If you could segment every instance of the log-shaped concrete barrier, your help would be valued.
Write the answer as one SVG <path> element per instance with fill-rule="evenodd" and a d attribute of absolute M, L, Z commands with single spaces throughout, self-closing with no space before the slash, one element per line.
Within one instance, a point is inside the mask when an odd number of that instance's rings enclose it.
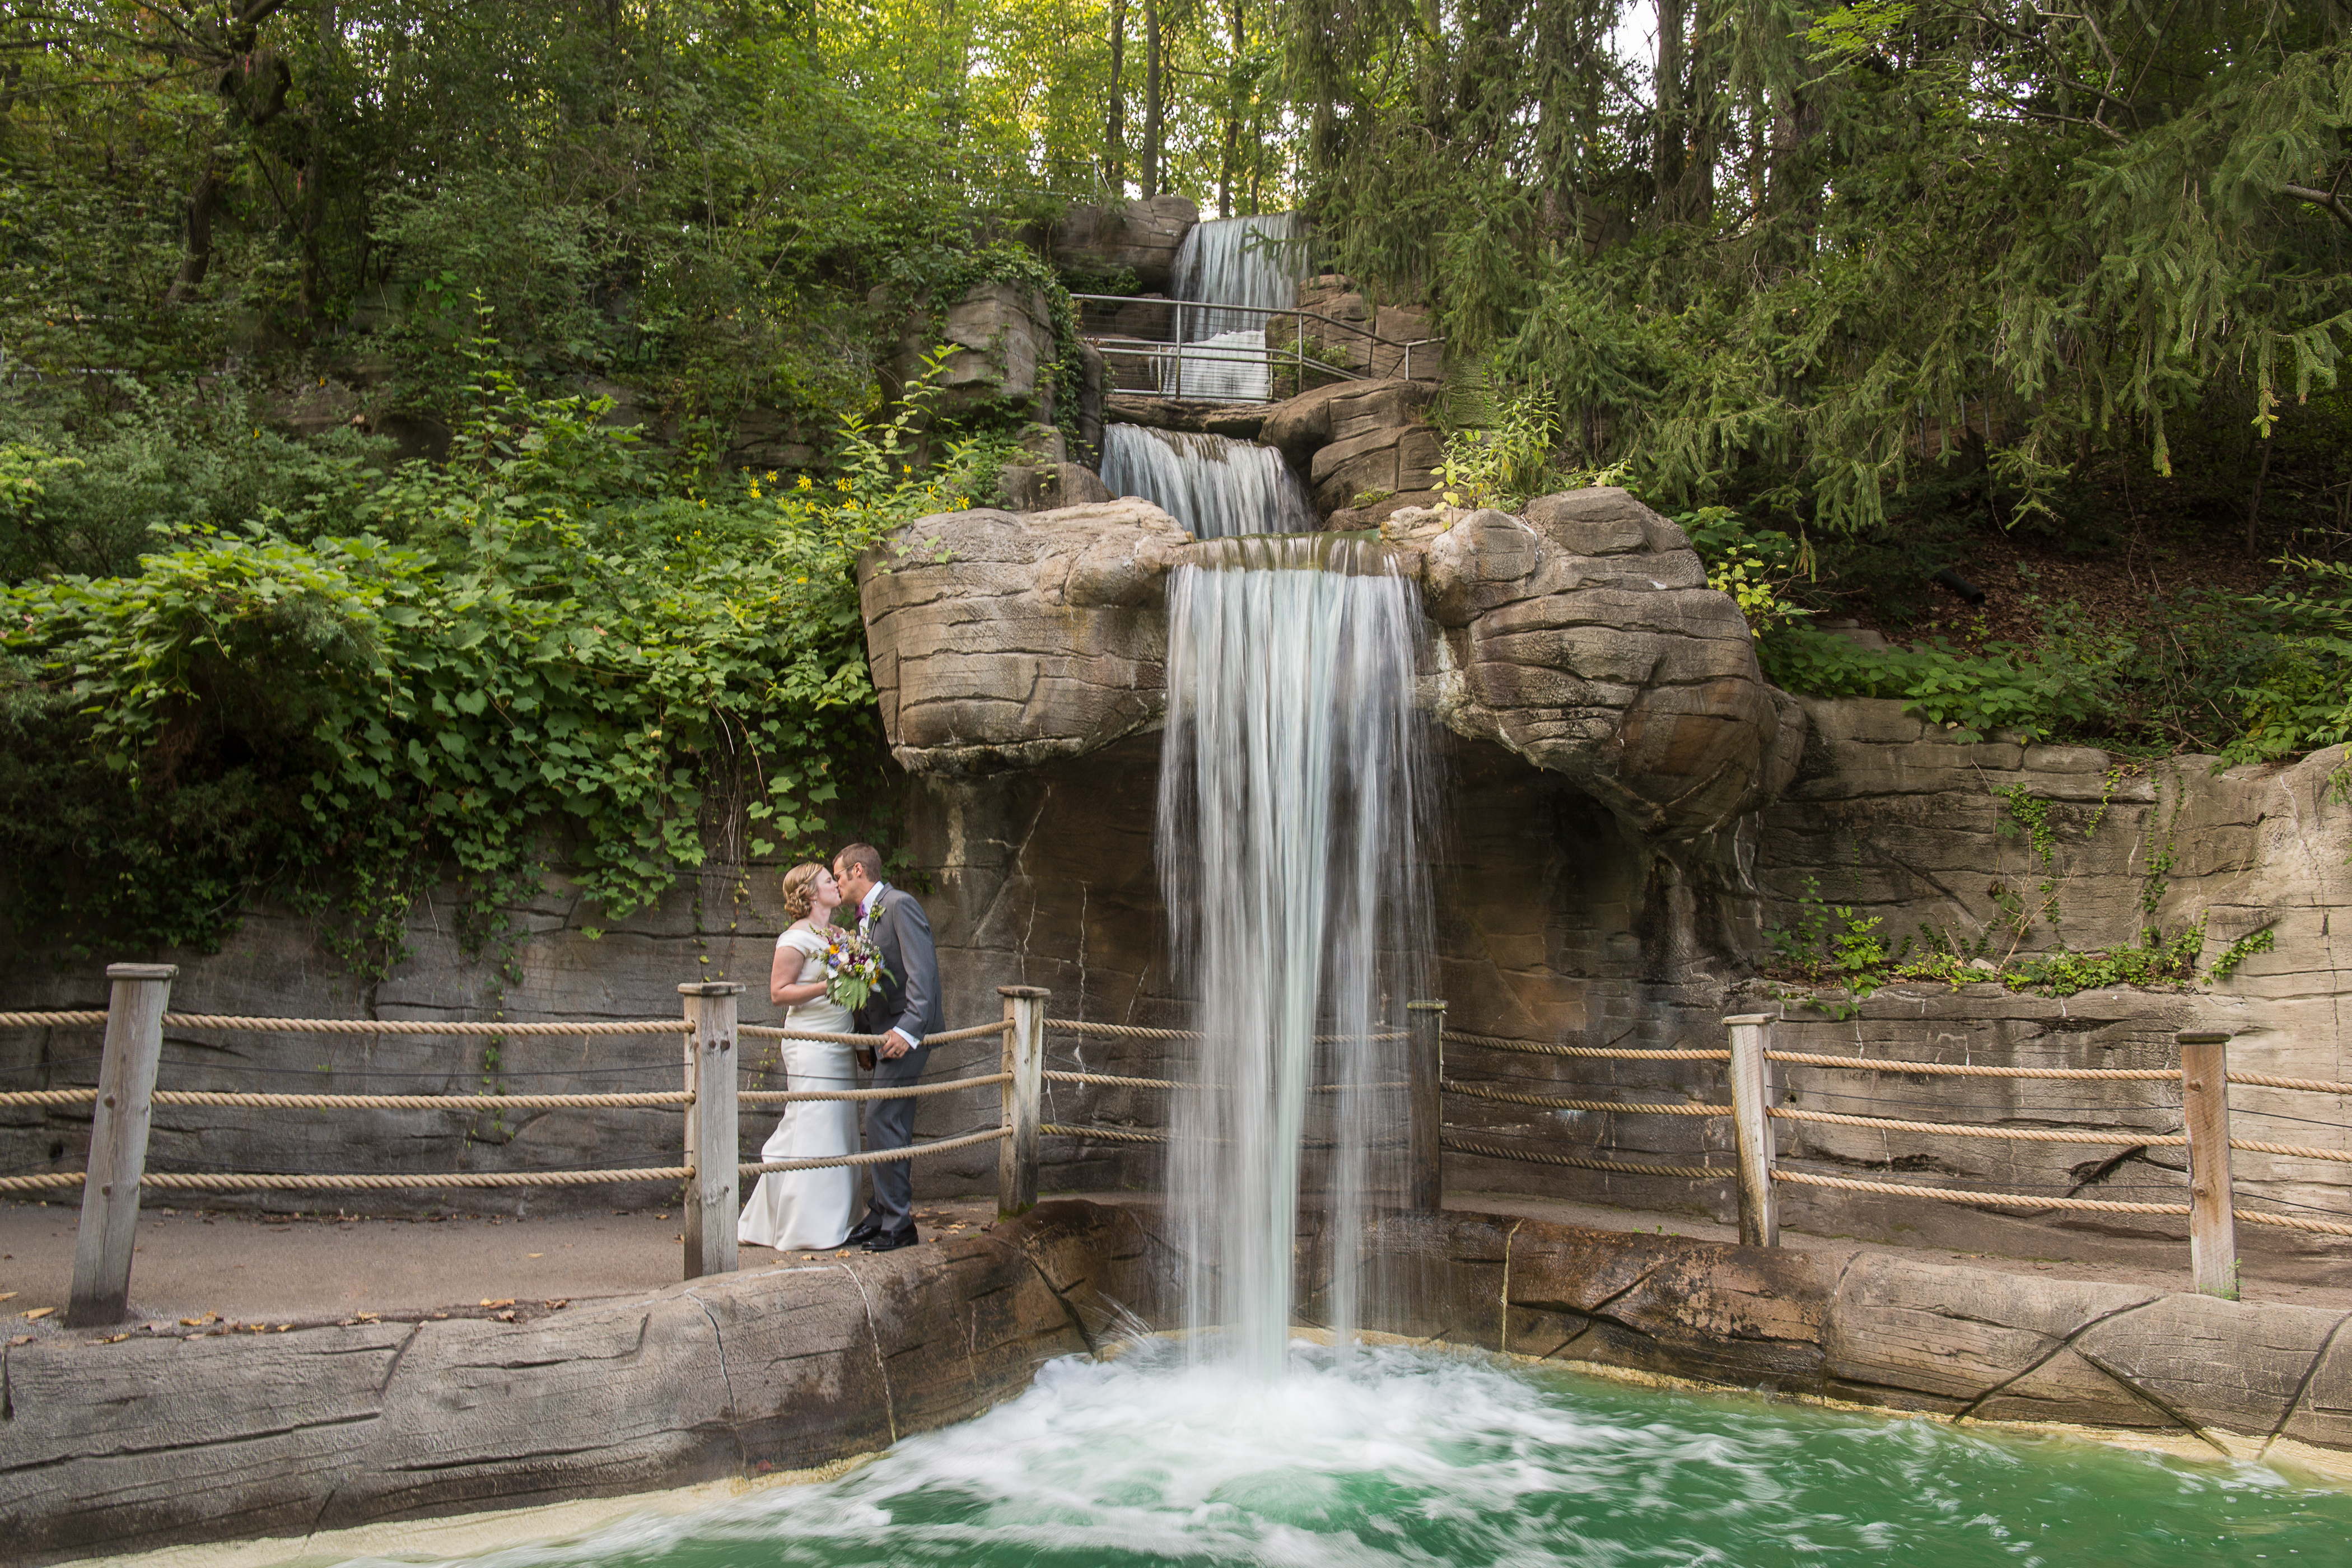
<path fill-rule="evenodd" d="M 828 1463 L 965 1418 L 1024 1390 L 1042 1360 L 1094 1348 L 1124 1325 L 1173 1321 L 1175 1268 L 1150 1211 L 1059 1200 L 982 1235 L 889 1254 L 712 1277 L 511 1324 L 476 1319 L 343 1324 L 257 1335 L 46 1336 L 0 1354 L 0 1530 L 13 1561 L 32 1563 L 200 1540 L 264 1536 L 639 1491 Z M 1376 1220 L 1378 1250 L 1405 1294 L 1371 1326 L 1471 1347 L 1979 1419 L 2058 1421 L 2185 1435 L 2243 1456 L 2284 1440 L 2352 1451 L 2352 1313 L 1933 1264 L 1881 1253 L 1792 1251 L 1601 1231 L 1499 1215 L 1405 1214 Z M 1304 1320 L 1317 1321 L 1324 1292 L 1309 1237 L 1299 1283 Z"/>

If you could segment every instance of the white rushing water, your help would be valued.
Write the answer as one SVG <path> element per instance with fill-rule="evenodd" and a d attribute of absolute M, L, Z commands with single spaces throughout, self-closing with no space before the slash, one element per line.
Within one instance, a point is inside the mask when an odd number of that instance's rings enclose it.
<path fill-rule="evenodd" d="M 1167 719 L 1160 785 L 1158 847 L 1179 982 L 1197 990 L 1202 1042 L 1189 1089 L 1172 1094 L 1170 1191 L 1173 1224 L 1186 1263 L 1187 1328 L 1223 1331 L 1194 1342 L 1270 1377 L 1280 1370 L 1293 1314 L 1293 1273 L 1302 1202 L 1313 1206 L 1332 1285 L 1322 1309 L 1343 1344 L 1384 1282 L 1361 1249 L 1367 1205 L 1402 1201 L 1405 1157 L 1403 1003 L 1423 991 L 1430 940 L 1418 841 L 1429 802 L 1426 720 L 1412 705 L 1420 619 L 1415 587 L 1365 542 L 1322 535 L 1221 541 L 1205 564 L 1181 566 L 1171 577 Z"/>
<path fill-rule="evenodd" d="M 1299 1568 L 1455 1568 L 1559 1564 L 1572 1568 L 2076 1568 L 2080 1565 L 2342 1562 L 2352 1500 L 2247 1466 L 2192 1465 L 2050 1437 L 2030 1439 L 1759 1399 L 1635 1389 L 1445 1352 L 1370 1347 L 1350 1359 L 1295 1346 L 1288 1377 L 1265 1383 L 1227 1364 L 1187 1364 L 1180 1347 L 1161 1341 L 1107 1363 L 1075 1356 L 1045 1363 L 1030 1391 L 968 1423 L 907 1439 L 877 1462 L 835 1481 L 759 1491 L 686 1517 L 639 1516 L 582 1537 L 472 1559 L 476 1568 L 1162 1568 L 1248 1563 Z"/>
<path fill-rule="evenodd" d="M 1279 310 L 1296 306 L 1297 281 L 1304 268 L 1303 235 L 1296 214 L 1285 213 L 1203 221 L 1193 226 L 1181 244 L 1173 267 L 1172 291 L 1174 298 L 1221 306 Z M 1266 318 L 1245 310 L 1188 312 L 1181 334 L 1185 342 L 1205 341 L 1224 333 L 1262 331 Z"/>
<path fill-rule="evenodd" d="M 1297 215 L 1286 213 L 1200 222 L 1188 231 L 1175 259 L 1171 287 L 1174 299 L 1200 303 L 1179 308 L 1173 323 L 1175 344 L 1156 356 L 1159 390 L 1165 395 L 1212 401 L 1265 401 L 1273 395 L 1265 311 L 1290 308 L 1297 303 L 1297 281 L 1304 266 L 1303 237 Z"/>
<path fill-rule="evenodd" d="M 1305 489 L 1276 449 L 1216 436 L 1163 431 L 1122 423 L 1106 427 L 1101 478 L 1114 495 L 1133 496 L 1153 501 L 1199 539 L 1220 538 L 1249 533 L 1313 531 L 1318 523 Z"/>

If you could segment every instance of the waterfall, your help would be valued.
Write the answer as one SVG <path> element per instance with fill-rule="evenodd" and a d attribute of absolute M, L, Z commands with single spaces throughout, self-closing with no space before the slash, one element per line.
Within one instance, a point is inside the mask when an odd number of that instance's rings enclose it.
<path fill-rule="evenodd" d="M 1254 307 L 1257 310 L 1180 308 L 1174 326 L 1175 346 L 1158 358 L 1158 378 L 1162 395 L 1216 401 L 1265 401 L 1273 395 L 1265 310 L 1285 309 L 1297 304 L 1297 281 L 1302 267 L 1302 245 L 1297 215 L 1285 213 L 1202 222 L 1187 232 L 1173 264 L 1173 298 L 1217 307 Z"/>
<path fill-rule="evenodd" d="M 1122 423 L 1106 427 L 1101 478 L 1113 494 L 1139 497 L 1157 504 L 1196 537 L 1205 539 L 1253 533 L 1314 531 L 1318 522 L 1305 489 L 1276 449 L 1211 435 L 1162 431 Z"/>
<path fill-rule="evenodd" d="M 1406 1157 L 1404 1001 L 1424 991 L 1430 937 L 1418 844 L 1430 795 L 1425 721 L 1412 702 L 1420 621 L 1416 590 L 1367 542 L 1323 535 L 1222 541 L 1171 577 L 1166 732 L 1160 783 L 1158 855 L 1178 974 L 1197 989 L 1201 1043 L 1187 1089 L 1172 1092 L 1170 1194 L 1186 1269 L 1187 1327 L 1224 1331 L 1207 1343 L 1268 1375 L 1281 1368 L 1290 1325 L 1301 1201 L 1314 1203 L 1329 1247 L 1330 1326 L 1345 1343 L 1360 1320 L 1380 1259 L 1362 1255 L 1363 1221 L 1370 1205 L 1402 1201 Z"/>
<path fill-rule="evenodd" d="M 1181 243 L 1173 267 L 1172 295 L 1179 300 L 1271 310 L 1287 309 L 1297 304 L 1297 285 L 1303 265 L 1300 227 L 1296 214 L 1286 213 L 1206 221 L 1193 225 Z M 1263 331 L 1265 317 L 1235 310 L 1188 312 L 1181 334 L 1186 342 L 1202 341 L 1225 333 Z"/>

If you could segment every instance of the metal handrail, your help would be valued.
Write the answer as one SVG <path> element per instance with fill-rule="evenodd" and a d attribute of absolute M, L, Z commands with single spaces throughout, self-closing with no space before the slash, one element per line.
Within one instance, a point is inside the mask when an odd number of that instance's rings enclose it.
<path fill-rule="evenodd" d="M 1181 399 L 1183 395 L 1183 367 L 1187 353 L 1204 361 L 1244 363 L 1264 360 L 1270 372 L 1280 350 L 1270 345 L 1263 350 L 1210 346 L 1205 339 L 1187 342 L 1184 337 L 1184 311 L 1223 311 L 1265 318 L 1292 317 L 1301 324 L 1292 346 L 1299 389 L 1305 391 L 1307 365 L 1304 323 L 1310 320 L 1349 333 L 1372 346 L 1400 350 L 1399 374 L 1406 380 L 1412 380 L 1412 350 L 1444 342 L 1444 338 L 1429 337 L 1402 342 L 1389 339 L 1371 329 L 1300 307 L 1258 307 L 1174 299 L 1073 293 L 1074 300 L 1119 306 L 1164 306 L 1175 312 L 1172 339 L 1165 342 L 1105 333 L 1081 334 L 1100 352 L 1146 359 L 1174 350 L 1175 374 L 1173 389 L 1118 389 L 1134 395 Z M 1334 380 L 1376 379 L 1370 374 L 1318 360 L 1314 367 Z M 1265 400 L 1271 400 L 1271 384 Z"/>

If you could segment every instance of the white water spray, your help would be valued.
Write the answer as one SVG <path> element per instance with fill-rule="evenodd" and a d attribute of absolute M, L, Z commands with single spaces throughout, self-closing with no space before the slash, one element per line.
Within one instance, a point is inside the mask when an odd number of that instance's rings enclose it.
<path fill-rule="evenodd" d="M 1219 306 L 1282 310 L 1297 305 L 1297 280 L 1303 270 L 1303 243 L 1297 214 L 1284 213 L 1201 222 L 1187 232 L 1173 264 L 1173 297 Z M 1262 331 L 1266 318 L 1244 309 L 1188 312 L 1182 335 L 1186 342 L 1205 340 L 1223 333 Z"/>
<path fill-rule="evenodd" d="M 1369 1206 L 1400 1202 L 1406 1174 L 1403 1002 L 1420 993 L 1430 936 L 1417 843 L 1429 799 L 1426 723 L 1412 701 L 1420 620 L 1414 586 L 1366 542 L 1317 536 L 1222 541 L 1206 564 L 1180 567 L 1171 584 L 1168 721 L 1160 783 L 1159 854 L 1178 971 L 1198 986 L 1202 1042 L 1190 1089 L 1175 1094 L 1170 1188 L 1179 1244 L 1186 1261 L 1187 1328 L 1223 1330 L 1212 1343 L 1262 1377 L 1280 1372 L 1292 1321 L 1302 1202 L 1313 1207 L 1328 1272 L 1328 1323 L 1345 1345 L 1381 1283 L 1361 1245 Z"/>
<path fill-rule="evenodd" d="M 1160 506 L 1197 538 L 1209 539 L 1258 532 L 1308 532 L 1318 525 L 1306 489 L 1276 449 L 1211 435 L 1165 431 L 1115 423 L 1107 427 L 1101 477 L 1113 494 L 1140 497 Z"/>

